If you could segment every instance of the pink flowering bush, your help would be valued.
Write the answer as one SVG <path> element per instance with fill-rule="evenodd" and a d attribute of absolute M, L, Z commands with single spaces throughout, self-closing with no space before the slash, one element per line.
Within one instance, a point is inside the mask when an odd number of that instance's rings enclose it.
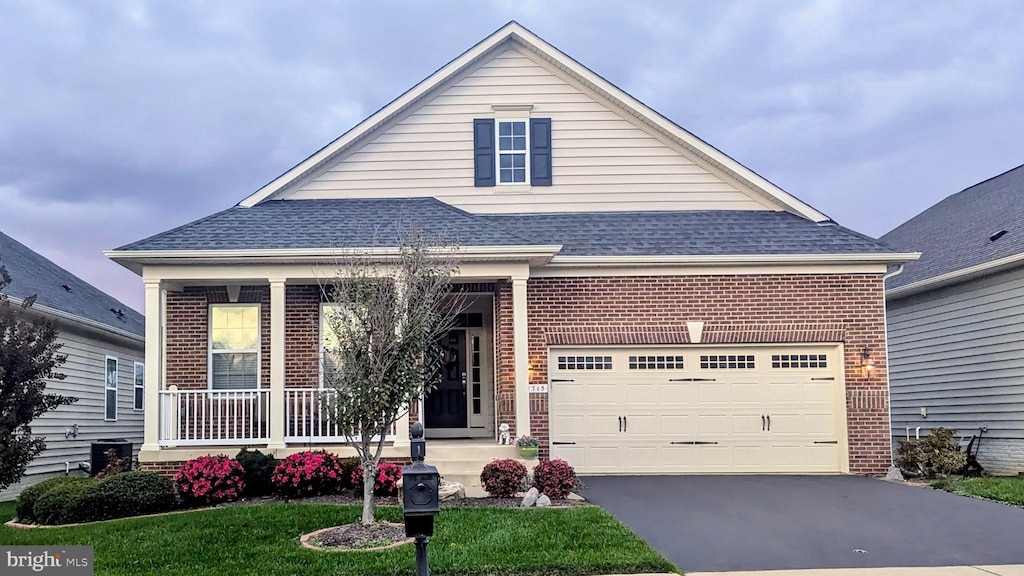
<path fill-rule="evenodd" d="M 183 501 L 189 506 L 212 505 L 237 500 L 245 489 L 244 470 L 238 462 L 230 458 L 218 455 L 219 456 L 203 456 L 188 461 L 179 469 L 174 478 L 179 492 Z"/>
<path fill-rule="evenodd" d="M 271 476 L 271 482 L 276 491 L 288 497 L 298 497 L 340 493 L 348 484 L 342 462 L 337 456 L 321 451 L 307 451 L 287 457 L 278 464 Z"/>
<path fill-rule="evenodd" d="M 398 489 L 398 483 L 402 476 L 402 467 L 397 464 L 386 462 L 380 462 L 377 467 L 374 484 L 374 494 L 377 496 L 392 496 L 397 495 Z M 351 472 L 351 481 L 352 485 L 360 494 L 364 485 L 363 479 L 364 469 L 360 463 L 357 468 Z"/>

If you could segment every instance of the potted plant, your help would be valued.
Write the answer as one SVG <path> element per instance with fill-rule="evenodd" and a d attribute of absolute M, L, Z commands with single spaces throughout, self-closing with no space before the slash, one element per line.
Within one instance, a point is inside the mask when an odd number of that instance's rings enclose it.
<path fill-rule="evenodd" d="M 539 441 L 532 437 L 524 435 L 517 440 L 517 444 L 521 458 L 536 458 L 539 450 Z"/>

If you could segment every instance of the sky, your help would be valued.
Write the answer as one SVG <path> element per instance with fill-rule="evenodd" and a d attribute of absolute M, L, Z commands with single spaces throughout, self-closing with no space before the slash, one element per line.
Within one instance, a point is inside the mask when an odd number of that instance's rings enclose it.
<path fill-rule="evenodd" d="M 103 252 L 234 205 L 508 22 L 514 19 L 594 71 L 759 174 L 843 224 L 872 236 L 880 236 L 948 195 L 1024 163 L 1024 6 L 1017 1 L 661 1 L 591 0 L 300 2 L 211 1 L 189 2 L 0 0 L 0 230 L 136 309 L 143 309 L 142 279 L 102 256 Z"/>

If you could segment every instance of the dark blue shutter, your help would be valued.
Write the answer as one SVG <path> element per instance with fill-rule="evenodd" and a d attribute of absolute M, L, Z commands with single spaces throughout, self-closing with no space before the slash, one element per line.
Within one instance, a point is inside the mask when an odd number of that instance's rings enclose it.
<path fill-rule="evenodd" d="M 475 187 L 492 187 L 496 185 L 495 130 L 495 121 L 491 119 L 474 119 L 474 173 Z"/>
<path fill-rule="evenodd" d="M 531 186 L 552 186 L 551 140 L 551 118 L 530 118 L 530 156 Z"/>

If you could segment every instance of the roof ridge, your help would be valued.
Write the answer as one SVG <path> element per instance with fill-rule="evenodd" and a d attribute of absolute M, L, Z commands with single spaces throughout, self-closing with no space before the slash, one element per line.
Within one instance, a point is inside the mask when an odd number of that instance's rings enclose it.
<path fill-rule="evenodd" d="M 444 202 L 435 197 L 421 197 L 429 200 L 463 216 L 486 225 L 520 240 L 526 245 L 535 245 L 534 242 L 522 236 L 503 227 L 497 225 L 493 222 L 486 219 L 481 215 L 474 214 L 467 211 Z"/>

